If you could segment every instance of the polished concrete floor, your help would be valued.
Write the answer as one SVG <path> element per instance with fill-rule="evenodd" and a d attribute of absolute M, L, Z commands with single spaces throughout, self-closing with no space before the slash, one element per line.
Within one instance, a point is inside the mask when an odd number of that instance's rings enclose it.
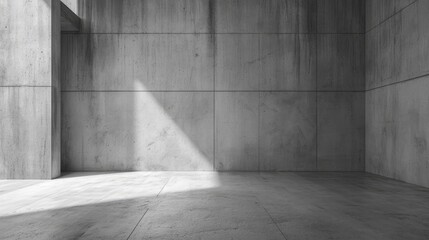
<path fill-rule="evenodd" d="M 125 173 L 71 173 L 53 181 L 0 181 L 0 239 L 220 239 L 390 239 L 429 239 L 429 189 L 424 188 L 364 173 L 225 173 L 203 172 L 127 172 Z"/>

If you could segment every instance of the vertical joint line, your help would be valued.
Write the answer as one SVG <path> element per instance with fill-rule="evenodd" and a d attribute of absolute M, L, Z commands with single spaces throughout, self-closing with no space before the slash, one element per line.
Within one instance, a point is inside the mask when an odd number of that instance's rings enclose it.
<path fill-rule="evenodd" d="M 258 79 L 258 119 L 257 140 L 257 147 L 258 155 L 257 153 L 258 167 L 258 172 L 261 172 L 260 161 L 260 141 L 261 135 L 260 137 L 261 115 L 261 79 Z M 261 41 L 262 35 L 259 35 L 258 38 L 258 58 L 260 59 L 262 55 L 261 45 Z M 262 73 L 262 61 L 259 61 L 260 72 L 261 71 Z"/>
<path fill-rule="evenodd" d="M 319 65 L 318 52 L 319 47 L 318 38 L 319 38 L 318 31 L 318 5 L 316 1 L 316 22 L 315 24 L 316 34 L 315 38 L 316 42 L 316 94 L 315 98 L 316 102 L 316 120 L 315 125 L 316 145 L 316 154 L 315 158 L 316 172 L 318 169 L 318 158 L 319 160 L 318 151 L 318 141 L 319 143 L 318 134 L 318 114 L 319 116 L 318 107 L 318 99 L 319 95 L 318 82 L 318 63 Z"/>
<path fill-rule="evenodd" d="M 142 216 L 137 223 L 127 238 L 127 240 L 129 240 L 132 235 L 142 220 L 144 216 L 145 216 L 149 209 L 146 209 L 146 210 L 143 214 Z"/>
<path fill-rule="evenodd" d="M 216 35 L 213 31 L 212 35 L 213 53 L 213 171 L 216 171 Z"/>

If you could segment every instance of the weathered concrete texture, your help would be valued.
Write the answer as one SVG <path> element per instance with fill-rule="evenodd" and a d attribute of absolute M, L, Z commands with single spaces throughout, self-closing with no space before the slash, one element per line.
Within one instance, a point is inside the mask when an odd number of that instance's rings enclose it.
<path fill-rule="evenodd" d="M 158 172 L 127 172 L 125 173 L 72 173 L 52 181 L 0 181 L 0 238 L 5 240 L 108 239 L 122 240 L 129 239 L 234 239 L 245 240 L 276 239 L 365 240 L 369 239 L 386 240 L 426 240 L 429 233 L 429 208 L 428 203 L 429 189 L 364 173 L 268 173 Z"/>
<path fill-rule="evenodd" d="M 365 4 L 366 8 L 365 14 L 366 24 L 366 29 L 367 31 L 375 27 L 379 24 L 397 13 L 403 9 L 416 1 L 417 0 L 366 0 Z"/>
<path fill-rule="evenodd" d="M 219 33 L 278 33 L 315 32 L 316 26 L 316 0 L 311 0 L 240 0 L 236 1 L 224 0 L 180 0 L 176 1 L 164 0 L 130 0 L 126 1 L 118 0 L 87 0 L 82 2 L 79 11 L 84 20 L 84 32 L 101 33 Z M 115 18 L 118 21 L 110 21 Z"/>
<path fill-rule="evenodd" d="M 51 166 L 52 150 L 51 128 L 52 124 L 51 115 L 51 87 L 40 87 L 36 88 L 30 87 L 0 87 L 0 138 L 1 142 L 0 147 L 0 178 L 13 179 L 27 179 L 36 178 L 47 179 L 51 178 Z"/>
<path fill-rule="evenodd" d="M 365 0 L 317 0 L 317 33 L 365 33 Z"/>
<path fill-rule="evenodd" d="M 427 98 L 429 65 L 429 30 L 427 26 L 429 19 L 429 1 L 422 1 L 392 1 L 392 3 L 383 2 L 377 4 L 373 3 L 367 6 L 368 17 L 377 20 L 389 13 L 394 15 L 370 30 L 366 36 L 366 84 L 368 90 L 366 100 L 366 171 L 429 187 L 429 167 L 427 146 L 428 130 L 427 123 L 429 114 L 427 110 L 429 103 Z M 382 6 L 386 6 L 387 12 L 383 11 Z"/>
<path fill-rule="evenodd" d="M 366 87 L 369 89 L 421 76 L 429 73 L 429 40 L 429 31 L 427 27 L 427 22 L 429 22 L 429 1 L 417 1 L 395 15 L 366 34 Z"/>
<path fill-rule="evenodd" d="M 261 67 L 259 47 L 260 43 L 260 39 L 258 35 L 248 34 L 238 34 L 236 35 L 229 34 L 225 35 L 217 35 L 216 38 L 216 81 L 215 79 L 216 90 L 259 90 L 259 82 L 261 78 Z"/>
<path fill-rule="evenodd" d="M 212 39 L 210 35 L 202 34 L 193 35 L 189 34 L 119 34 L 87 34 L 63 35 L 62 44 L 68 46 L 63 48 L 63 90 L 197 90 L 213 90 L 213 54 Z"/>
<path fill-rule="evenodd" d="M 429 77 L 425 77 L 415 80 L 367 92 L 366 103 L 366 170 L 370 172 L 429 187 L 429 112 L 428 108 L 429 104 L 429 100 L 427 96 L 429 89 Z"/>
<path fill-rule="evenodd" d="M 382 86 L 397 81 L 397 75 L 395 75 L 396 69 L 394 69 L 395 65 L 395 47 L 394 26 L 393 21 L 388 21 L 369 32 L 365 36 L 365 60 L 366 64 L 365 73 L 366 88 L 370 89 L 378 86 Z"/>
<path fill-rule="evenodd" d="M 0 161 L 0 178 L 36 178 L 47 179 L 56 177 L 60 175 L 60 88 L 59 84 L 60 72 L 60 0 L 47 0 L 45 1 L 0 1 L 0 92 L 0 113 L 1 119 L 0 146 L 1 150 Z"/>
<path fill-rule="evenodd" d="M 259 166 L 258 159 L 258 137 L 259 93 L 251 92 L 216 92 L 215 99 L 215 157 L 215 166 L 216 170 L 242 170 L 253 171 L 258 170 Z"/>
<path fill-rule="evenodd" d="M 363 171 L 365 162 L 364 158 L 365 152 L 365 101 L 363 92 L 351 93 L 334 92 L 330 93 L 325 92 L 323 93 L 318 93 L 317 108 L 317 137 L 318 155 L 317 164 L 318 170 L 325 171 Z"/>
<path fill-rule="evenodd" d="M 260 35 L 260 51 L 259 56 L 261 67 L 261 74 L 259 90 L 316 90 L 316 57 L 317 53 L 316 46 L 316 36 L 311 34 L 287 34 L 285 35 Z"/>
<path fill-rule="evenodd" d="M 225 0 L 213 0 L 215 8 L 215 31 L 218 33 L 302 33 L 316 32 L 316 0 L 310 0 L 239 0 L 235 1 Z"/>
<path fill-rule="evenodd" d="M 53 19 L 51 5 L 51 0 L 45 1 L 0 1 L 0 34 L 0 86 L 51 86 L 54 80 L 52 79 L 51 64 L 53 51 L 52 46 L 53 39 L 51 34 L 53 26 L 51 25 Z"/>
<path fill-rule="evenodd" d="M 330 2 L 311 0 L 179 0 L 175 1 L 165 0 L 81 0 L 79 6 L 79 13 L 84 20 L 84 34 L 63 36 L 62 90 L 66 92 L 64 116 L 63 133 L 71 134 L 64 143 L 63 154 L 71 164 L 66 169 L 117 170 L 121 169 L 172 170 L 234 170 L 254 171 L 261 170 L 316 170 L 316 101 L 317 91 L 364 90 L 363 34 L 331 34 L 317 35 L 317 15 L 321 20 L 323 29 L 331 33 L 342 32 L 359 32 L 362 14 L 351 14 L 350 10 L 358 5 L 363 6 L 363 1 Z M 178 99 L 174 109 L 185 109 L 183 115 L 171 117 L 170 109 L 161 103 L 159 110 L 160 118 L 170 118 L 178 123 L 173 132 L 181 132 L 195 144 L 195 149 L 203 153 L 203 158 L 191 157 L 189 163 L 175 146 L 170 150 L 165 145 L 181 146 L 182 135 L 159 140 L 156 134 L 151 135 L 150 122 L 159 119 L 150 117 L 134 132 L 135 125 L 126 124 L 131 120 L 119 120 L 119 113 L 131 116 L 151 116 L 146 108 L 135 105 L 148 100 L 136 101 L 133 96 L 154 96 L 157 100 L 165 91 L 166 97 L 188 91 L 208 99 L 212 96 L 211 107 Z M 182 122 L 186 120 L 194 125 L 195 117 L 185 118 L 186 111 L 190 115 L 204 112 L 201 126 L 206 127 L 194 131 L 186 130 L 188 125 Z M 137 151 L 144 159 L 149 153 L 149 159 L 161 159 L 159 166 L 155 160 L 147 160 L 147 165 L 134 166 L 137 156 L 127 156 Z M 148 151 L 150 142 L 138 143 L 131 141 L 132 137 L 156 142 L 152 151 Z M 347 15 L 346 19 L 341 20 L 330 18 L 332 14 Z M 209 149 L 208 135 L 216 140 Z M 211 161 L 215 164 L 210 168 L 202 163 Z M 98 141 L 95 136 L 104 136 L 108 140 Z M 128 93 L 134 91 L 144 92 L 148 90 L 156 93 Z M 331 170 L 345 169 L 342 165 Z M 320 15 L 317 9 L 318 3 L 321 7 Z M 67 130 L 68 126 L 73 126 L 74 130 Z M 328 7 L 336 8 L 327 12 Z M 210 116 L 215 119 L 209 123 Z M 201 161 L 204 157 L 210 161 Z M 197 132 L 202 135 L 194 137 Z"/>
<path fill-rule="evenodd" d="M 316 93 L 286 92 L 272 92 L 270 93 L 261 93 L 260 106 L 259 141 L 259 154 L 260 170 L 265 171 L 312 171 L 316 170 Z"/>
<path fill-rule="evenodd" d="M 309 34 L 283 34 L 277 35 L 267 34 L 223 34 L 216 36 L 216 65 L 215 69 L 216 83 L 216 90 L 225 90 L 227 91 L 234 90 L 316 90 L 316 36 Z"/>
<path fill-rule="evenodd" d="M 68 92 L 63 94 L 62 134 L 64 169 L 69 170 L 207 170 L 213 170 L 213 93 L 205 92 L 158 92 L 154 93 L 144 92 Z"/>
<path fill-rule="evenodd" d="M 125 1 L 121 0 L 82 0 L 79 6 L 79 14 L 83 19 L 83 32 L 89 33 L 205 33 L 209 32 L 211 23 L 214 19 L 208 18 L 211 17 L 209 0 L 129 0 Z"/>
<path fill-rule="evenodd" d="M 317 51 L 317 86 L 318 90 L 340 91 L 359 90 L 365 90 L 365 39 L 363 34 L 318 34 Z"/>

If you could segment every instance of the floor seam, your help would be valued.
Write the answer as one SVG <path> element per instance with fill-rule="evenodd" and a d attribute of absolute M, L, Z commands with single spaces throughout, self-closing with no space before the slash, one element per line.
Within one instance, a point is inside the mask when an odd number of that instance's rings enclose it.
<path fill-rule="evenodd" d="M 265 211 L 267 213 L 271 220 L 274 224 L 278 230 L 282 235 L 285 240 L 287 240 L 286 236 L 285 235 L 278 225 L 273 218 L 266 208 L 260 204 L 259 204 Z"/>
<path fill-rule="evenodd" d="M 168 179 L 164 185 L 156 196 L 157 199 L 158 197 L 161 193 L 170 180 L 172 178 L 168 178 Z"/>
<path fill-rule="evenodd" d="M 148 207 L 133 229 L 129 235 L 126 240 L 129 240 L 132 235 L 133 234 L 140 223 L 149 210 L 149 207 Z M 158 193 L 155 198 L 158 198 L 161 193 L 170 180 L 172 178 L 168 178 L 168 179 L 161 189 Z"/>
<path fill-rule="evenodd" d="M 145 216 L 149 209 L 147 209 L 143 214 L 142 216 L 137 223 L 129 235 L 126 240 L 129 240 L 132 235 L 142 220 L 144 216 Z"/>

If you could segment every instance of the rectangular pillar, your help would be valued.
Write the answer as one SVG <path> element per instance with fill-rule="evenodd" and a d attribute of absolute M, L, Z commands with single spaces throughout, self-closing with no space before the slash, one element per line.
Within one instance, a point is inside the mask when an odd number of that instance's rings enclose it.
<path fill-rule="evenodd" d="M 0 179 L 51 179 L 60 175 L 60 38 L 60 0 L 39 0 L 27 1 L 5 0 L 0 2 Z"/>

